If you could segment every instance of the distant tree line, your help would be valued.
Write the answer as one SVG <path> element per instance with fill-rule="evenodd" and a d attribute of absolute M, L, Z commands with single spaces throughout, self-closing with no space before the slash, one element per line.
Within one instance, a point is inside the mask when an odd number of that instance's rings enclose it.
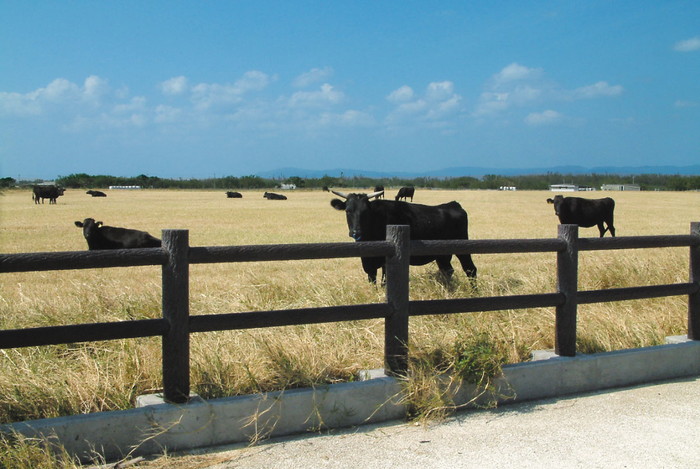
<path fill-rule="evenodd" d="M 144 188 L 165 189 L 273 189 L 283 184 L 293 184 L 299 189 L 344 188 L 355 188 L 367 190 L 379 185 L 390 187 L 412 186 L 423 188 L 448 189 L 498 189 L 504 186 L 515 187 L 519 190 L 547 190 L 551 184 L 569 183 L 598 189 L 605 184 L 639 184 L 642 190 L 668 190 L 675 191 L 700 190 L 700 175 L 669 175 L 655 174 L 627 175 L 603 174 L 573 174 L 551 173 L 535 175 L 507 176 L 491 174 L 479 178 L 467 176 L 444 178 L 421 177 L 415 178 L 374 178 L 359 176 L 349 178 L 326 176 L 315 178 L 304 178 L 296 176 L 285 178 L 265 178 L 253 175 L 240 177 L 230 176 L 199 179 L 163 178 L 141 174 L 135 177 L 121 177 L 105 175 L 91 175 L 80 173 L 57 177 L 55 182 L 62 187 L 77 189 L 107 188 L 111 186 L 140 186 Z M 0 187 L 12 187 L 18 185 L 14 178 L 0 178 Z M 29 184 L 28 180 L 19 183 Z"/>

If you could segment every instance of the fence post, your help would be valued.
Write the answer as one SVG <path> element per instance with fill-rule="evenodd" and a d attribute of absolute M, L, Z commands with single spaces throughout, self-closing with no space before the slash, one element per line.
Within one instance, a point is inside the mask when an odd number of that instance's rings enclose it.
<path fill-rule="evenodd" d="M 690 294 L 688 300 L 688 338 L 692 340 L 700 340 L 700 290 Z M 700 286 L 700 245 L 690 245 L 690 282 Z M 700 236 L 700 222 L 691 222 L 691 235 Z"/>
<path fill-rule="evenodd" d="M 391 307 L 392 313 L 385 319 L 385 373 L 390 376 L 406 376 L 408 369 L 408 340 L 409 318 L 409 274 L 410 242 L 410 226 L 388 225 L 386 231 L 386 239 L 395 245 L 395 255 L 386 259 L 386 296 L 387 302 Z"/>
<path fill-rule="evenodd" d="M 188 230 L 163 230 L 162 235 L 163 247 L 169 258 L 162 268 L 162 299 L 163 317 L 167 320 L 169 327 L 162 340 L 162 358 L 164 397 L 166 401 L 177 403 L 185 403 L 189 397 L 190 387 L 189 345 L 189 262 L 188 258 L 189 244 Z"/>
<path fill-rule="evenodd" d="M 565 296 L 565 303 L 556 307 L 555 342 L 555 353 L 560 356 L 576 356 L 577 300 L 578 260 L 578 225 L 562 224 L 558 228 L 558 237 L 566 242 L 566 249 L 557 253 L 557 290 Z"/>

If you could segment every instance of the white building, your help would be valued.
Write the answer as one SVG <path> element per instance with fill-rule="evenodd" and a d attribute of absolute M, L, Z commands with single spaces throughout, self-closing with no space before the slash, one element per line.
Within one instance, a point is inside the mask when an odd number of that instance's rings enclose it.
<path fill-rule="evenodd" d="M 601 190 L 608 191 L 641 191 L 640 185 L 634 184 L 604 184 L 601 188 Z"/>
<path fill-rule="evenodd" d="M 579 190 L 579 186 L 578 185 L 568 184 L 554 184 L 549 186 L 550 187 L 550 191 L 569 192 L 574 192 Z"/>

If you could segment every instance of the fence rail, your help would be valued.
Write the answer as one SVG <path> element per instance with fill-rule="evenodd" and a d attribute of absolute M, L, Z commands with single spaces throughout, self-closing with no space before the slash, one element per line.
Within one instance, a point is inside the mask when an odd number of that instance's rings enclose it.
<path fill-rule="evenodd" d="M 162 318 L 154 319 L 7 330 L 0 330 L 0 349 L 118 339 L 161 336 L 163 351 L 163 386 L 165 399 L 178 403 L 187 401 L 190 389 L 189 337 L 193 333 L 373 319 L 385 319 L 385 367 L 388 374 L 404 374 L 407 370 L 409 317 L 413 316 L 546 307 L 556 307 L 555 352 L 563 357 L 576 354 L 576 315 L 580 304 L 688 295 L 688 338 L 700 341 L 700 223 L 693 222 L 688 235 L 640 236 L 609 238 L 578 238 L 578 226 L 560 225 L 557 239 L 411 241 L 408 226 L 388 226 L 386 241 L 354 243 L 333 243 L 200 247 L 190 247 L 187 230 L 163 230 L 163 248 L 94 251 L 0 254 L 0 273 L 161 265 L 162 271 Z M 189 315 L 189 264 L 303 260 L 347 257 L 386 257 L 386 303 L 202 315 Z M 410 301 L 408 274 L 410 255 L 461 254 L 538 253 L 553 252 L 557 257 L 557 291 L 550 293 L 489 297 Z M 689 247 L 689 282 L 683 283 L 585 291 L 577 290 L 579 251 L 655 248 Z"/>

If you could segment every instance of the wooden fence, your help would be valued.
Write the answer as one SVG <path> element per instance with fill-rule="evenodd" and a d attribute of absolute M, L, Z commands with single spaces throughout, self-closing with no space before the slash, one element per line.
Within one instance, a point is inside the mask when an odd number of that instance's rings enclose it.
<path fill-rule="evenodd" d="M 387 374 L 400 375 L 407 372 L 409 316 L 546 307 L 556 307 L 555 352 L 561 356 L 574 356 L 576 352 L 576 317 L 578 304 L 688 295 L 688 338 L 700 341 L 700 222 L 693 222 L 689 235 L 645 236 L 606 238 L 579 238 L 577 225 L 559 225 L 558 238 L 549 239 L 410 241 L 408 226 L 388 226 L 386 240 L 372 242 L 210 247 L 190 247 L 188 230 L 163 230 L 163 248 L 42 253 L 0 254 L 0 272 L 19 272 L 157 265 L 162 265 L 162 318 L 155 319 L 8 330 L 0 330 L 0 349 L 141 337 L 161 336 L 164 397 L 170 402 L 181 403 L 187 400 L 190 390 L 189 335 L 193 333 L 381 318 L 385 319 L 385 367 Z M 382 303 L 225 314 L 189 315 L 189 264 L 298 260 L 373 256 L 386 257 L 386 302 Z M 410 255 L 457 254 L 530 253 L 555 251 L 557 258 L 557 292 L 508 296 L 409 301 L 409 259 Z M 577 291 L 579 251 L 676 247 L 690 247 L 690 281 L 684 283 L 586 291 Z"/>

